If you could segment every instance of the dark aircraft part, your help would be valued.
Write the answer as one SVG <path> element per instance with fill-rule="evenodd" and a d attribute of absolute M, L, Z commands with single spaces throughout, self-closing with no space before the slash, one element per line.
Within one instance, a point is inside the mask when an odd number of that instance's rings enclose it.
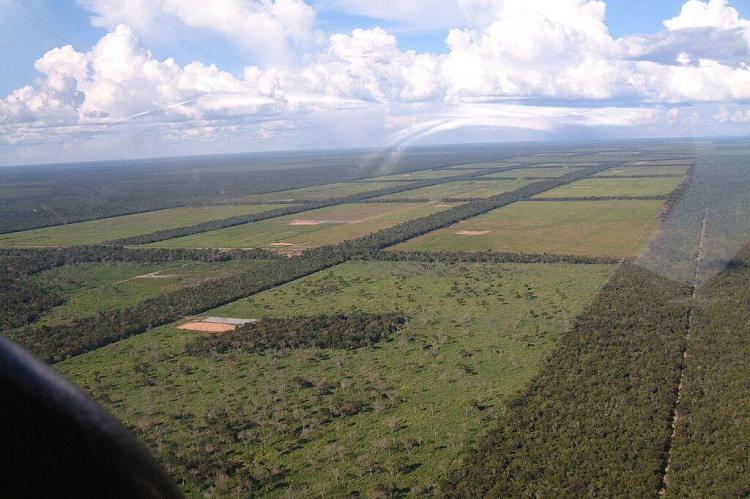
<path fill-rule="evenodd" d="M 64 497 L 87 498 L 181 498 L 182 495 L 165 472 L 127 429 L 81 391 L 20 347 L 0 335 L 0 466 L 0 496 L 12 498 L 53 498 Z"/>

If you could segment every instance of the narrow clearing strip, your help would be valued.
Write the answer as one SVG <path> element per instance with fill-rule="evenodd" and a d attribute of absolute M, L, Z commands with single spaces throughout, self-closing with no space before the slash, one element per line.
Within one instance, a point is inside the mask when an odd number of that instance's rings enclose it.
<path fill-rule="evenodd" d="M 680 366 L 679 380 L 677 388 L 677 394 L 672 411 L 672 431 L 665 450 L 666 460 L 662 481 L 662 486 L 659 492 L 659 496 L 664 496 L 669 485 L 670 477 L 669 475 L 671 467 L 672 447 L 677 432 L 679 421 L 679 407 L 682 396 L 684 376 L 688 354 L 688 344 L 691 337 L 693 326 L 694 306 L 697 294 L 699 283 L 701 264 L 704 257 L 704 246 L 706 230 L 706 214 L 704 213 L 702 222 L 700 239 L 697 253 L 695 270 L 692 285 L 691 304 L 689 308 L 688 323 L 686 330 L 684 348 L 682 354 L 682 362 Z"/>

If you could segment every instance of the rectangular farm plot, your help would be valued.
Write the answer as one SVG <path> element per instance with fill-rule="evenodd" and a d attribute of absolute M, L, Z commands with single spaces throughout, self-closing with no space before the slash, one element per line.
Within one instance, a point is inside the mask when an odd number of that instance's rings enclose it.
<path fill-rule="evenodd" d="M 451 182 L 401 192 L 376 198 L 380 200 L 417 199 L 424 199 L 432 201 L 438 201 L 451 198 L 457 199 L 472 198 L 485 198 L 511 191 L 526 185 L 532 181 L 518 179 L 514 180 L 489 180 L 475 180 Z"/>
<path fill-rule="evenodd" d="M 535 196 L 537 198 L 570 198 L 603 197 L 644 196 L 666 196 L 678 187 L 683 179 L 679 177 L 649 178 L 588 178 L 564 185 Z"/>
<path fill-rule="evenodd" d="M 609 200 L 603 201 L 519 202 L 461 222 L 449 227 L 395 246 L 394 250 L 440 251 L 501 251 L 525 253 L 543 253 L 590 256 L 625 257 L 636 255 L 658 226 L 657 216 L 662 206 L 662 201 L 636 201 Z"/>
<path fill-rule="evenodd" d="M 0 235 L 0 247 L 68 246 L 97 244 L 111 240 L 142 235 L 152 232 L 177 228 L 214 220 L 238 216 L 265 212 L 282 206 L 283 205 L 236 205 L 175 208 L 69 224 Z"/>
<path fill-rule="evenodd" d="M 487 175 L 482 178 L 508 177 L 523 178 L 531 177 L 532 178 L 549 178 L 560 177 L 576 171 L 584 167 L 577 167 L 561 166 L 558 167 L 523 168 Z"/>
<path fill-rule="evenodd" d="M 474 166 L 459 171 L 447 169 L 432 169 L 386 175 L 365 179 L 362 180 L 373 181 L 377 181 L 381 180 L 388 181 L 410 181 L 421 180 L 436 179 L 471 173 L 482 169 Z"/>
<path fill-rule="evenodd" d="M 617 167 L 606 170 L 595 175 L 596 176 L 619 176 L 626 177 L 644 175 L 685 175 L 690 167 L 683 165 L 655 165 L 651 166 L 629 166 Z"/>
<path fill-rule="evenodd" d="M 245 248 L 264 247 L 291 252 L 318 246 L 337 243 L 346 240 L 364 236 L 404 221 L 422 217 L 448 208 L 452 205 L 435 203 L 363 203 L 339 205 L 276 218 L 154 243 L 150 246 L 158 247 L 213 248 Z"/>
<path fill-rule="evenodd" d="M 278 202 L 313 201 L 319 201 L 348 196 L 386 188 L 391 188 L 400 185 L 405 185 L 409 181 L 405 181 L 400 183 L 394 182 L 353 182 L 329 184 L 261 194 L 254 194 L 230 200 L 227 202 L 266 203 Z"/>
<path fill-rule="evenodd" d="M 181 289 L 197 285 L 212 279 L 217 279 L 255 268 L 262 268 L 269 261 L 259 260 L 233 260 L 225 262 L 211 262 L 132 263 L 127 262 L 89 263 L 58 267 L 32 276 L 34 282 L 43 288 L 59 294 L 63 299 L 63 303 L 42 314 L 37 320 L 37 324 L 52 325 L 68 322 L 73 320 L 135 305 L 148 299 Z"/>

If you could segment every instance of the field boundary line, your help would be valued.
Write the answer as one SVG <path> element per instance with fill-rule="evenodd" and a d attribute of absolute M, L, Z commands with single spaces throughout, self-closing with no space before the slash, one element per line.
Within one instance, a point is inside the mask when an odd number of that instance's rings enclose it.
<path fill-rule="evenodd" d="M 700 277 L 701 264 L 704 257 L 704 248 L 707 220 L 707 214 L 704 212 L 701 228 L 700 238 L 697 250 L 695 271 L 692 282 L 691 302 L 688 313 L 688 322 L 684 338 L 684 345 L 679 372 L 679 377 L 674 404 L 672 409 L 671 434 L 666 444 L 665 455 L 665 463 L 662 475 L 662 481 L 659 493 L 660 497 L 665 495 L 669 486 L 673 443 L 677 434 L 680 420 L 679 409 L 685 380 L 684 379 L 687 362 L 689 342 L 691 338 L 694 321 L 695 304 Z"/>

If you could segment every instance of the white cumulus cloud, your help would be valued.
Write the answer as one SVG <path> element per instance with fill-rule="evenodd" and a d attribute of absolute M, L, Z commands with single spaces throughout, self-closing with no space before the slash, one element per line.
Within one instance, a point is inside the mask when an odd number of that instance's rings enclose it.
<path fill-rule="evenodd" d="M 316 15 L 314 9 L 301 0 L 213 0 L 209 1 L 191 0 L 78 0 L 81 5 L 95 14 L 92 21 L 96 26 L 112 29 L 121 24 L 127 24 L 141 35 L 171 27 L 178 29 L 182 26 L 207 30 L 223 35 L 239 45 L 248 49 L 267 62 L 287 58 L 289 49 L 307 41 L 311 38 Z"/>
<path fill-rule="evenodd" d="M 710 0 L 706 1 L 698 0 L 688 0 L 682 7 L 679 15 L 673 18 L 664 21 L 664 26 L 670 30 L 676 30 L 690 28 L 710 27 L 724 29 L 729 29 L 739 27 L 746 27 L 750 26 L 750 21 L 741 18 L 739 12 L 734 8 L 730 6 L 728 0 Z"/>
<path fill-rule="evenodd" d="M 141 34 L 164 22 L 213 31 L 261 49 L 278 46 L 282 52 L 315 32 L 315 11 L 301 0 L 218 0 L 212 3 L 184 0 L 85 0 L 85 5 L 96 14 L 95 23 L 110 30 L 85 53 L 67 45 L 48 51 L 34 64 L 40 78 L 0 99 L 0 131 L 6 143 L 40 142 L 43 138 L 113 133 L 137 129 L 160 140 L 192 140 L 236 136 L 272 144 L 305 136 L 315 145 L 322 136 L 375 142 L 419 137 L 469 127 L 547 131 L 562 127 L 639 127 L 650 132 L 659 124 L 682 123 L 689 114 L 673 112 L 675 105 L 710 103 L 728 104 L 750 100 L 750 47 L 746 40 L 750 24 L 724 0 L 688 0 L 677 17 L 665 21 L 666 31 L 615 39 L 606 25 L 606 4 L 599 0 L 441 0 L 437 2 L 464 23 L 446 32 L 444 53 L 421 52 L 400 48 L 397 34 L 379 27 L 332 34 L 320 40 L 295 65 L 268 63 L 248 66 L 234 73 L 201 61 L 180 64 L 171 58 L 158 58 L 144 46 Z M 745 115 L 738 111 L 726 114 L 714 112 L 701 115 L 726 123 L 743 123 Z M 353 10 L 386 16 L 377 3 L 353 2 Z M 414 16 L 430 8 L 427 1 L 403 7 Z"/>

